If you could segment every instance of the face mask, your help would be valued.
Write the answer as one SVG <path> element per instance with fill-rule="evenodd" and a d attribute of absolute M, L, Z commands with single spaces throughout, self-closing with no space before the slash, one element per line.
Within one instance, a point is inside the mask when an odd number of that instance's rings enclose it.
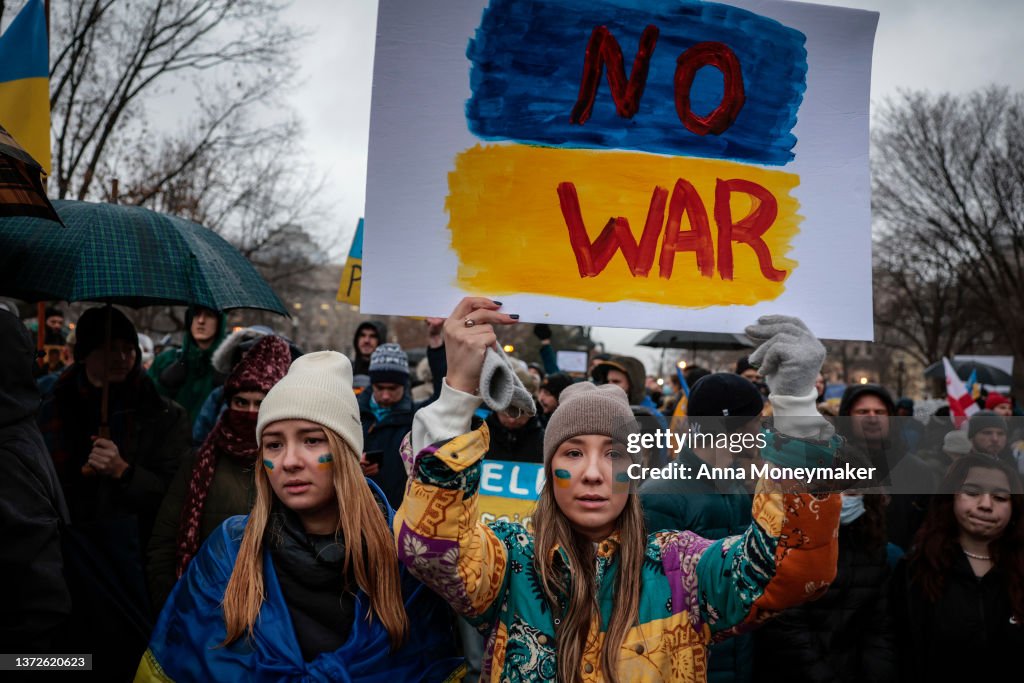
<path fill-rule="evenodd" d="M 863 515 L 865 511 L 863 497 L 858 496 L 842 495 L 842 506 L 840 516 L 840 521 L 841 525 L 847 525 L 853 522 Z"/>

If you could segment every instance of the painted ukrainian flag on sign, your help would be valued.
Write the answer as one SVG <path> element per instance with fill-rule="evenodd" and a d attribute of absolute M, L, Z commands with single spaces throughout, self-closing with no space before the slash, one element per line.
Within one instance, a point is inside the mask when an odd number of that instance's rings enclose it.
<path fill-rule="evenodd" d="M 0 37 L 0 123 L 10 134 L 49 174 L 51 169 L 50 138 L 49 76 L 48 42 L 44 0 L 29 0 Z"/>
<path fill-rule="evenodd" d="M 448 180 L 447 208 L 453 248 L 459 257 L 457 284 L 466 291 L 539 293 L 597 302 L 632 300 L 679 306 L 752 304 L 777 298 L 796 263 L 787 256 L 802 219 L 794 192 L 800 177 L 778 169 L 794 159 L 796 117 L 806 88 L 807 56 L 804 33 L 739 7 L 693 0 L 653 0 L 640 8 L 620 0 L 491 0 L 469 47 L 471 96 L 465 110 L 469 131 L 486 142 L 458 153 Z M 567 228 L 572 250 L 550 250 L 552 225 Z M 585 46 L 566 36 L 589 36 Z"/>

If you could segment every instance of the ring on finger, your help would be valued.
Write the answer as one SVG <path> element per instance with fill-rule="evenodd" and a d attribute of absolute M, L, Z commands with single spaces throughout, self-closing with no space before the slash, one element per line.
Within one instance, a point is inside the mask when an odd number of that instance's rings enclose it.
<path fill-rule="evenodd" d="M 465 318 L 464 323 L 465 327 L 472 327 L 476 325 L 475 321 L 470 318 Z"/>

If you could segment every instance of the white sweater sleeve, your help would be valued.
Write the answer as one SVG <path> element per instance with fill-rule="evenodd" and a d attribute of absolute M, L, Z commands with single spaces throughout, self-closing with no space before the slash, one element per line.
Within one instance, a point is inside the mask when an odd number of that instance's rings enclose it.
<path fill-rule="evenodd" d="M 824 440 L 830 438 L 834 432 L 834 428 L 818 411 L 816 405 L 817 391 L 813 387 L 806 395 L 794 396 L 771 394 L 769 398 L 773 409 L 774 425 L 777 431 L 795 438 L 802 439 Z"/>
<path fill-rule="evenodd" d="M 417 453 L 425 447 L 438 442 L 447 440 L 470 431 L 472 418 L 475 411 L 483 402 L 479 397 L 453 388 L 443 379 L 439 399 L 415 413 L 412 429 L 412 440 L 413 452 Z"/>

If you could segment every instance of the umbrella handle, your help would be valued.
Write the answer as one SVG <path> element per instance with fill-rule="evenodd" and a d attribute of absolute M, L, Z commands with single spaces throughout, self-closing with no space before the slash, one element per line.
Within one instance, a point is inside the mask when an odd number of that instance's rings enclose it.
<path fill-rule="evenodd" d="M 98 428 L 98 437 L 106 439 L 110 439 L 110 430 L 108 420 L 109 392 L 109 380 L 107 372 L 111 350 L 112 320 L 112 304 L 107 303 L 106 308 L 105 332 L 103 350 L 104 375 L 102 381 L 100 416 L 100 424 Z M 86 477 L 96 476 L 96 471 L 90 464 L 84 464 L 81 469 L 81 474 Z M 116 195 L 117 186 L 115 181 L 114 190 Z"/>
<path fill-rule="evenodd" d="M 101 424 L 98 429 L 98 435 L 100 438 L 109 439 L 111 435 L 109 425 L 105 424 Z M 81 474 L 86 477 L 96 476 L 97 472 L 90 464 L 84 464 L 81 469 Z"/>

